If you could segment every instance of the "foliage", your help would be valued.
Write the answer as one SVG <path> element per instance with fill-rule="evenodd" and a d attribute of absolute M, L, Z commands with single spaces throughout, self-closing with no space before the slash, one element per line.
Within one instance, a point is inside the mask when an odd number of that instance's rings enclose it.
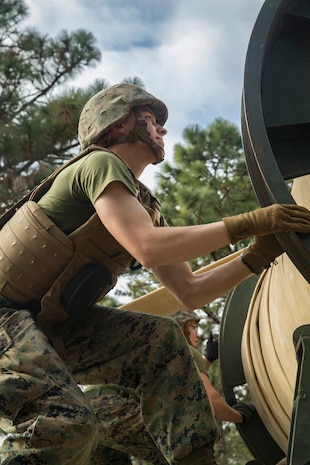
<path fill-rule="evenodd" d="M 61 92 L 62 85 L 70 79 L 74 79 L 84 68 L 94 66 L 100 59 L 101 55 L 95 44 L 95 39 L 91 33 L 84 30 L 79 30 L 70 34 L 63 30 L 55 39 L 42 34 L 31 28 L 23 28 L 22 24 L 29 13 L 23 0 L 2 0 L 0 7 L 0 167 L 0 204 L 3 209 L 7 208 L 54 169 L 72 155 L 72 149 L 78 145 L 76 132 L 78 117 L 82 106 L 90 95 L 92 89 L 85 91 L 69 89 Z"/>

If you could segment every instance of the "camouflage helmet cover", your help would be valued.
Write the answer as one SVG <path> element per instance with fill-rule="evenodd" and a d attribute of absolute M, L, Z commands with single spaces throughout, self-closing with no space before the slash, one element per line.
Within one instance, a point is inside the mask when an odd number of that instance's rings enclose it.
<path fill-rule="evenodd" d="M 183 329 L 186 323 L 190 321 L 194 321 L 199 324 L 200 318 L 194 311 L 186 310 L 181 310 L 169 316 L 173 319 L 173 320 L 177 322 L 182 329 Z"/>
<path fill-rule="evenodd" d="M 89 99 L 82 110 L 79 121 L 78 130 L 78 138 L 82 150 L 90 145 L 95 143 L 116 124 L 120 122 L 126 118 L 134 107 L 145 105 L 149 105 L 154 113 L 156 118 L 157 123 L 163 126 L 167 119 L 168 115 L 168 111 L 166 105 L 158 99 L 141 88 L 133 84 L 125 83 L 121 83 L 102 90 Z"/>

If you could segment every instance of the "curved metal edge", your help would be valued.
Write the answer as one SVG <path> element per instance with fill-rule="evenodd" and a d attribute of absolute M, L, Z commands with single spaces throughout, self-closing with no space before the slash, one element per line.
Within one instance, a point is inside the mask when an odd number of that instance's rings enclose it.
<path fill-rule="evenodd" d="M 235 394 L 235 388 L 242 386 L 246 389 L 246 382 L 242 364 L 241 349 L 242 334 L 248 311 L 251 298 L 258 280 L 258 276 L 252 276 L 230 292 L 226 300 L 220 331 L 219 357 L 221 374 L 221 381 L 225 398 L 229 405 L 234 405 L 237 401 Z M 284 457 L 284 453 L 275 442 L 264 425 L 257 412 L 247 425 L 236 424 L 238 431 L 246 445 L 256 460 L 262 465 L 274 465 Z"/>
<path fill-rule="evenodd" d="M 265 2 L 259 14 L 251 35 L 246 58 L 244 77 L 244 86 L 242 98 L 241 121 L 242 137 L 247 167 L 254 191 L 261 206 L 265 206 L 274 203 L 293 204 L 295 200 L 290 193 L 274 156 L 265 125 L 261 89 L 265 57 L 268 49 L 280 29 L 281 19 L 284 13 L 299 2 L 288 0 L 274 0 Z M 306 280 L 310 283 L 310 235 L 299 235 L 292 233 L 288 234 L 277 234 L 277 238 L 283 249 Z"/>

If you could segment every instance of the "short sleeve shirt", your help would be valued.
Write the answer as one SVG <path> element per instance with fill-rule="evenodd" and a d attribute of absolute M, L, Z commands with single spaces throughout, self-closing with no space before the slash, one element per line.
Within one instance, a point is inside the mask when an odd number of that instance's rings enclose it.
<path fill-rule="evenodd" d="M 136 198 L 138 194 L 137 181 L 132 173 L 121 159 L 116 155 L 108 151 L 94 151 L 74 162 L 59 173 L 48 192 L 39 200 L 38 204 L 43 210 L 62 230 L 68 234 L 88 220 L 95 211 L 94 204 L 97 199 L 104 191 L 109 184 L 115 181 L 122 182 Z"/>

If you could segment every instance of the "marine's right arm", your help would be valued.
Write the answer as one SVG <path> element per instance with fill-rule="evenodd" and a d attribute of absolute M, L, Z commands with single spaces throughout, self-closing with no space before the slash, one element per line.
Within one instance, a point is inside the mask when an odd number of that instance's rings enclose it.
<path fill-rule="evenodd" d="M 179 227 L 164 227 L 160 228 L 153 226 L 150 217 L 144 208 L 121 182 L 112 182 L 95 202 L 95 208 L 102 222 L 109 231 L 122 246 L 145 267 L 151 268 L 185 262 L 191 259 L 204 255 L 229 243 L 229 237 L 223 221 L 203 225 Z"/>
<path fill-rule="evenodd" d="M 198 274 L 192 273 L 187 261 L 205 255 L 230 243 L 231 239 L 223 221 L 193 226 L 175 227 L 155 227 L 146 211 L 136 198 L 122 183 L 116 181 L 108 185 L 104 191 L 97 199 L 94 205 L 101 221 L 118 242 L 137 260 L 144 266 L 151 269 L 163 285 L 187 308 L 194 309 L 204 305 L 225 294 L 252 274 L 251 269 L 238 257 L 207 272 Z M 302 222 L 305 232 L 310 231 L 310 213 L 305 209 L 301 211 L 303 217 Z M 291 220 L 291 229 L 295 227 Z M 263 250 L 261 245 L 259 254 Z"/>

